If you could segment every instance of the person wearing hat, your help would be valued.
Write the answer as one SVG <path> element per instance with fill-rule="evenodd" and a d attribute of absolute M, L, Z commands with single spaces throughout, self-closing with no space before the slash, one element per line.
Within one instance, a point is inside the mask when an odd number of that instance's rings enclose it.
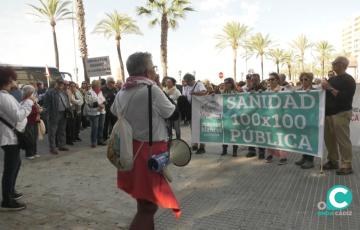
<path fill-rule="evenodd" d="M 115 124 L 117 120 L 116 116 L 111 113 L 110 109 L 115 99 L 115 97 L 117 93 L 117 91 L 115 87 L 115 82 L 114 78 L 110 77 L 109 76 L 106 80 L 106 84 L 107 85 L 102 88 L 102 93 L 106 100 L 105 111 L 106 111 L 105 118 L 103 134 L 103 139 L 106 140 L 108 139 L 110 132 L 111 134 L 112 129 Z"/>
<path fill-rule="evenodd" d="M 234 94 L 238 93 L 236 89 L 236 86 L 233 78 L 225 78 L 224 81 L 224 92 L 223 90 L 222 94 Z M 227 153 L 228 145 L 222 145 L 222 151 L 221 156 L 227 155 Z M 237 155 L 238 145 L 233 145 L 233 157 L 237 157 Z"/>
<path fill-rule="evenodd" d="M 69 149 L 65 147 L 66 141 L 66 123 L 67 121 L 65 111 L 70 109 L 69 99 L 65 91 L 65 83 L 63 79 L 57 79 L 54 88 L 50 88 L 46 93 L 44 97 L 44 107 L 47 111 L 48 129 L 48 134 L 50 153 L 56 155 L 59 153 L 56 149 L 57 145 L 60 151 L 68 151 Z"/>

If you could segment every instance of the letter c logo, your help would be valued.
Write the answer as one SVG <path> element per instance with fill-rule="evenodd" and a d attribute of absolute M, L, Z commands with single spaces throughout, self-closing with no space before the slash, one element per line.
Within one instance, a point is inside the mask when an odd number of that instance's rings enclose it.
<path fill-rule="evenodd" d="M 340 186 L 338 185 L 333 187 L 328 191 L 327 198 L 327 205 L 329 210 L 340 210 L 344 209 L 348 207 L 352 201 L 352 194 L 350 189 L 344 186 Z"/>

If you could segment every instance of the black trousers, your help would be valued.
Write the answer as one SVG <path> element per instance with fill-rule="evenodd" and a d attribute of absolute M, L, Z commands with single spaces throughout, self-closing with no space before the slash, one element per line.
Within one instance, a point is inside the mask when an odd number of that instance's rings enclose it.
<path fill-rule="evenodd" d="M 74 121 L 75 123 L 74 128 L 75 126 L 74 134 L 75 138 L 79 138 L 81 126 L 82 117 L 81 119 L 81 113 L 76 113 L 75 111 L 74 116 Z"/>
<path fill-rule="evenodd" d="M 256 147 L 250 147 L 252 146 L 248 147 L 248 151 L 251 153 L 255 153 L 256 155 Z M 265 148 L 258 148 L 259 150 L 259 154 L 265 154 Z"/>
<path fill-rule="evenodd" d="M 314 156 L 307 155 L 303 154 L 302 156 L 305 160 L 313 162 L 314 160 Z"/>
<path fill-rule="evenodd" d="M 28 157 L 34 156 L 37 152 L 37 147 L 38 131 L 38 127 L 37 123 L 33 124 L 28 123 L 26 126 L 25 131 L 27 134 L 26 136 L 31 139 L 31 146 L 28 146 L 25 150 L 25 156 Z"/>
<path fill-rule="evenodd" d="M 85 104 L 83 104 L 81 110 L 81 122 L 82 128 L 86 128 L 90 126 L 90 122 L 87 117 L 88 116 L 84 115 L 84 110 Z"/>
<path fill-rule="evenodd" d="M 108 110 L 107 112 L 106 110 L 105 119 L 103 133 L 103 139 L 104 141 L 108 139 L 110 132 L 111 134 L 112 129 L 115 124 L 117 120 L 117 117 L 112 114 L 110 110 Z"/>
<path fill-rule="evenodd" d="M 20 150 L 18 146 L 19 145 L 5 145 L 7 146 L 2 146 L 2 150 L 3 148 L 5 154 L 4 157 L 4 164 L 2 180 L 2 201 L 5 203 L 10 201 L 12 195 L 15 191 L 15 187 L 16 181 L 21 164 L 20 154 Z"/>
<path fill-rule="evenodd" d="M 72 116 L 68 118 L 65 119 L 67 120 L 66 127 L 66 143 L 72 143 L 75 139 L 75 119 L 74 114 L 77 112 L 73 111 L 72 112 Z"/>

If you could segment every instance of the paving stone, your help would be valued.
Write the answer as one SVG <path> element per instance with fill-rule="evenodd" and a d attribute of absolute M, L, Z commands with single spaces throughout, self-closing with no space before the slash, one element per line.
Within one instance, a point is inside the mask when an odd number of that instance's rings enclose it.
<path fill-rule="evenodd" d="M 205 155 L 194 155 L 190 164 L 184 168 L 171 167 L 174 179 L 172 186 L 182 208 L 182 216 L 178 221 L 174 217 L 172 211 L 161 209 L 156 216 L 156 229 L 167 230 L 180 229 L 213 230 L 263 230 L 360 230 L 360 163 L 359 148 L 354 148 L 354 175 L 339 177 L 333 171 L 320 174 L 318 168 L 303 170 L 293 164 L 301 156 L 290 153 L 288 165 L 278 166 L 276 160 L 271 164 L 267 164 L 255 158 L 245 158 L 246 148 L 240 148 L 239 158 L 234 158 L 230 156 L 220 157 L 221 145 L 207 145 Z M 19 176 L 17 189 L 25 194 L 23 200 L 29 208 L 19 213 L 0 213 L 0 230 L 45 230 L 49 229 L 74 230 L 93 229 L 100 230 L 127 229 L 136 211 L 136 202 L 127 195 L 116 188 L 116 171 L 107 161 L 104 148 L 88 149 L 88 129 L 82 135 L 84 142 L 71 148 L 71 152 L 63 153 L 59 156 L 51 156 L 47 154 L 46 142 L 39 144 L 41 158 L 33 161 L 24 161 Z M 351 188 L 353 193 L 353 201 L 349 209 L 353 212 L 353 216 L 318 216 L 317 202 L 326 201 L 326 191 L 335 184 L 341 184 Z M 183 134 L 188 142 L 191 131 L 187 128 L 182 128 Z M 321 160 L 317 159 L 315 164 L 319 166 Z M 0 170 L 4 167 L 0 163 Z"/>

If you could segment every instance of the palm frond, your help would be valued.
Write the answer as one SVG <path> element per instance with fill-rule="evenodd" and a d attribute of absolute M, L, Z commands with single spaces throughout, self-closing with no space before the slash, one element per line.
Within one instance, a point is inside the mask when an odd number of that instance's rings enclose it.
<path fill-rule="evenodd" d="M 229 46 L 230 47 L 234 50 L 237 50 L 244 43 L 244 39 L 249 30 L 247 26 L 242 24 L 238 22 L 232 21 L 233 22 L 228 22 L 223 28 L 222 33 L 217 35 L 215 37 L 218 42 L 216 46 L 216 48 L 223 49 Z"/>
<path fill-rule="evenodd" d="M 153 26 L 159 23 L 163 15 L 166 15 L 170 28 L 175 29 L 179 26 L 178 19 L 184 19 L 187 12 L 195 11 L 195 9 L 190 6 L 191 2 L 187 0 L 154 0 L 154 1 L 146 3 L 145 6 L 140 6 L 136 8 L 137 15 L 156 16 L 157 20 L 153 18 L 148 25 Z"/>
<path fill-rule="evenodd" d="M 72 13 L 70 9 L 69 10 L 70 1 L 57 0 L 38 0 L 38 1 L 40 5 L 38 6 L 32 4 L 28 4 L 28 5 L 32 11 L 30 14 L 33 15 L 38 15 L 36 16 L 43 19 L 47 19 L 46 21 L 51 23 L 54 22 L 63 20 L 72 19 L 73 18 L 68 16 Z"/>
<path fill-rule="evenodd" d="M 120 37 L 124 34 L 142 34 L 138 26 L 136 25 L 136 21 L 134 20 L 130 17 L 124 14 L 121 14 L 116 11 L 113 11 L 115 12 L 105 14 L 105 18 L 98 22 L 93 31 L 93 33 L 98 33 L 102 34 L 106 37 L 108 38 L 112 36 L 119 37 Z"/>
<path fill-rule="evenodd" d="M 160 22 L 159 18 L 155 18 L 155 19 L 149 21 L 149 25 L 150 27 L 154 27 L 156 25 L 160 23 Z"/>

